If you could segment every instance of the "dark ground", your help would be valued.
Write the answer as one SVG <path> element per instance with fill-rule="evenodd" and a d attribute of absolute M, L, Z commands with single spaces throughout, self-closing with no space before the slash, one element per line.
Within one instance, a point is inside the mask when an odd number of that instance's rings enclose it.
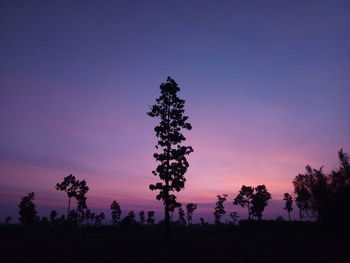
<path fill-rule="evenodd" d="M 0 226 L 0 262 L 46 262 L 143 262 L 237 262 L 241 263 L 252 262 L 325 262 L 329 263 L 350 262 L 350 256 L 349 227 L 345 230 L 334 226 L 323 226 L 315 223 L 283 222 L 270 221 L 256 222 L 244 221 L 239 226 L 229 225 L 216 226 L 212 225 L 186 227 L 172 226 L 172 237 L 167 241 L 163 239 L 161 226 L 150 227 L 135 225 L 117 229 L 107 226 L 95 227 L 68 228 L 44 226 L 27 227 L 11 226 Z"/>

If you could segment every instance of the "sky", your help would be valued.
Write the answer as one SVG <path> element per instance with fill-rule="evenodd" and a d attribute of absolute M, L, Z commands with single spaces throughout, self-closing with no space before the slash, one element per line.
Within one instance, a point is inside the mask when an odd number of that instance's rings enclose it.
<path fill-rule="evenodd" d="M 109 207 L 113 200 L 118 200 L 125 214 L 129 211 L 154 210 L 159 220 L 163 215 L 162 203 L 155 200 L 156 192 L 151 192 L 147 186 L 159 180 L 150 173 L 157 165 L 153 157 L 157 140 L 153 128 L 158 122 L 145 114 L 159 95 L 159 86 L 169 76 L 173 77 L 182 89 L 178 96 L 186 100 L 185 110 L 194 129 L 185 132 L 186 144 L 193 146 L 194 151 L 188 158 L 190 166 L 186 174 L 187 181 L 185 187 L 178 195 L 178 200 L 184 204 L 191 202 L 199 203 L 194 219 L 202 217 L 211 222 L 217 195 L 227 193 L 228 197 L 225 207 L 228 212 L 238 211 L 242 219 L 247 218 L 246 210 L 233 206 L 232 201 L 242 185 L 265 184 L 273 197 L 264 213 L 264 218 L 274 218 L 278 215 L 287 216 L 283 208 L 283 192 L 293 193 L 292 181 L 297 174 L 303 173 L 307 164 L 317 168 L 324 165 L 326 173 L 338 168 L 337 151 L 341 148 L 350 153 L 350 73 L 350 1 L 344 0 L 206 1 L 89 1 L 18 1 L 2 0 L 0 4 L 0 199 L 0 223 L 10 214 L 16 221 L 20 198 L 30 192 L 36 192 L 35 203 L 41 216 L 48 215 L 52 208 L 64 214 L 67 204 L 67 195 L 54 189 L 55 184 L 62 181 L 65 176 L 72 174 L 81 180 L 85 179 L 90 189 L 87 195 L 89 207 L 96 212 L 104 211 L 109 217 Z M 295 210 L 292 218 L 298 218 Z"/>

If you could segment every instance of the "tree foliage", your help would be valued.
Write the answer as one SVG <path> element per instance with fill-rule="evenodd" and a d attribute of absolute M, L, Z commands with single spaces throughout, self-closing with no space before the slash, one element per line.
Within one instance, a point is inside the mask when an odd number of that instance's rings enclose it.
<path fill-rule="evenodd" d="M 231 212 L 229 215 L 231 219 L 233 224 L 236 224 L 238 220 L 239 216 L 237 212 Z"/>
<path fill-rule="evenodd" d="M 155 217 L 154 219 L 155 213 L 154 211 L 148 211 L 147 214 L 147 220 L 146 218 L 147 225 L 149 225 L 153 226 L 155 222 Z"/>
<path fill-rule="evenodd" d="M 251 204 L 253 199 L 254 193 L 254 188 L 250 186 L 247 186 L 243 185 L 240 190 L 239 193 L 234 200 L 234 205 L 238 205 L 242 207 L 247 207 L 248 211 L 248 219 L 251 219 Z"/>
<path fill-rule="evenodd" d="M 254 189 L 255 191 L 252 200 L 252 204 L 251 211 L 252 215 L 258 218 L 258 220 L 261 220 L 263 215 L 263 212 L 268 203 L 268 199 L 269 201 L 271 199 L 271 195 L 267 190 L 266 186 L 264 185 L 259 185 Z"/>
<path fill-rule="evenodd" d="M 284 197 L 283 199 L 285 202 L 285 204 L 284 211 L 285 209 L 288 213 L 289 222 L 291 220 L 290 215 L 290 214 L 293 209 L 293 201 L 292 196 L 288 193 L 284 193 Z"/>
<path fill-rule="evenodd" d="M 350 201 L 350 172 L 349 155 L 343 152 L 343 148 L 339 150 L 338 155 L 340 165 L 337 171 L 333 171 L 329 174 L 325 174 L 322 167 L 319 169 L 315 169 L 308 165 L 306 167 L 306 173 L 297 175 L 293 181 L 294 189 L 296 196 L 296 204 L 299 209 L 300 219 L 307 217 L 311 217 L 324 222 L 330 222 L 343 223 L 350 220 L 350 212 L 347 208 Z"/>
<path fill-rule="evenodd" d="M 227 194 L 223 194 L 221 197 L 221 195 L 217 195 L 218 201 L 217 200 L 216 205 L 214 213 L 213 212 L 215 219 L 215 224 L 220 224 L 221 222 L 221 218 L 226 212 L 224 208 L 224 203 L 227 199 Z"/>
<path fill-rule="evenodd" d="M 145 212 L 144 211 L 140 211 L 139 213 L 139 217 L 141 225 L 144 225 L 145 221 Z"/>
<path fill-rule="evenodd" d="M 187 221 L 189 225 L 193 223 L 192 221 L 193 217 L 193 214 L 194 212 L 197 208 L 197 204 L 193 203 L 188 203 L 186 206 L 187 217 Z"/>
<path fill-rule="evenodd" d="M 183 225 L 186 225 L 185 214 L 185 212 L 183 208 L 182 207 L 181 205 L 178 209 L 178 222 Z"/>
<path fill-rule="evenodd" d="M 158 140 L 156 148 L 161 150 L 153 155 L 157 162 L 159 162 L 157 167 L 152 173 L 160 178 L 161 182 L 149 185 L 150 190 L 158 190 L 159 192 L 156 198 L 164 203 L 165 209 L 165 216 L 166 236 L 169 232 L 170 214 L 170 205 L 177 203 L 174 191 L 178 192 L 184 188 L 186 180 L 184 176 L 189 166 L 186 156 L 190 154 L 193 150 L 191 146 L 184 146 L 180 144 L 187 139 L 181 132 L 183 130 L 191 130 L 192 126 L 188 121 L 188 117 L 184 115 L 184 111 L 185 100 L 179 98 L 177 94 L 180 90 L 177 84 L 172 78 L 168 77 L 166 83 L 162 83 L 160 86 L 161 95 L 156 99 L 156 103 L 152 106 L 147 114 L 151 117 L 160 119 L 159 123 L 154 129 Z"/>
<path fill-rule="evenodd" d="M 85 196 L 89 189 L 87 185 L 85 180 L 80 181 L 75 178 L 72 174 L 68 175 L 70 176 L 64 177 L 64 179 L 61 183 L 57 183 L 55 187 L 57 189 L 55 190 L 63 191 L 67 193 L 68 201 L 67 214 L 67 218 L 75 218 L 77 224 L 82 222 L 83 219 L 87 209 L 86 200 L 86 196 Z M 77 202 L 77 209 L 74 213 L 70 213 L 71 199 L 71 198 L 75 198 Z"/>
<path fill-rule="evenodd" d="M 258 185 L 257 187 L 247 186 L 243 185 L 240 190 L 238 194 L 234 200 L 234 205 L 239 205 L 242 207 L 247 207 L 248 211 L 248 219 L 250 220 L 252 216 L 253 216 L 257 217 L 260 221 L 262 218 L 262 214 L 270 199 L 271 199 L 271 195 L 267 190 L 265 185 Z"/>
<path fill-rule="evenodd" d="M 116 202 L 116 200 L 114 200 L 111 205 L 110 208 L 112 211 L 111 210 L 112 217 L 112 221 L 113 225 L 117 225 L 120 219 L 122 211 L 121 210 L 119 203 Z"/>
<path fill-rule="evenodd" d="M 34 192 L 32 192 L 27 194 L 27 196 L 22 197 L 21 201 L 19 205 L 19 220 L 22 225 L 30 225 L 35 224 L 38 222 L 39 218 L 37 215 L 36 207 L 34 203 L 35 196 Z"/>

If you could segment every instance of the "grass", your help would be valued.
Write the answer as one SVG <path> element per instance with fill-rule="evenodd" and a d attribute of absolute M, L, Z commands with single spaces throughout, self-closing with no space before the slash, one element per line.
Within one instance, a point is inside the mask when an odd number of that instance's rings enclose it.
<path fill-rule="evenodd" d="M 348 248 L 349 240 L 349 230 L 345 231 L 336 227 L 326 227 L 315 223 L 283 222 L 269 221 L 255 222 L 242 221 L 239 226 L 231 225 L 195 225 L 188 227 L 176 225 L 172 226 L 172 235 L 168 240 L 164 239 L 162 226 L 158 225 L 153 227 L 137 225 L 125 226 L 121 228 L 114 228 L 110 226 L 70 228 L 43 226 L 24 227 L 16 226 L 0 226 L 0 242 L 1 262 L 92 262 L 116 262 L 120 263 L 129 262 L 220 262 L 313 262 L 349 262 L 350 252 Z"/>

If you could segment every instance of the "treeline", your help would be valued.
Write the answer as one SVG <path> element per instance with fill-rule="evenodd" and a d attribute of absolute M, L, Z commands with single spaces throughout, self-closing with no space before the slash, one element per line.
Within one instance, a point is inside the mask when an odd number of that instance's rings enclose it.
<path fill-rule="evenodd" d="M 328 174 L 324 174 L 323 167 L 315 169 L 307 165 L 305 174 L 298 174 L 293 181 L 294 191 L 294 199 L 289 193 L 285 193 L 283 200 L 286 202 L 284 208 L 287 212 L 290 221 L 290 214 L 293 209 L 293 203 L 294 201 L 299 211 L 299 220 L 315 220 L 323 222 L 332 222 L 340 223 L 347 222 L 350 218 L 350 213 L 348 207 L 350 200 L 350 172 L 349 155 L 341 149 L 338 153 L 340 167 L 336 170 Z M 52 210 L 49 217 L 39 217 L 34 202 L 35 196 L 34 192 L 29 193 L 25 196 L 21 198 L 19 205 L 19 221 L 21 225 L 32 225 L 36 224 L 49 225 L 63 225 L 78 226 L 85 225 L 100 226 L 106 217 L 103 212 L 99 213 L 92 212 L 87 205 L 87 199 L 86 195 L 89 189 L 85 180 L 79 181 L 74 175 L 69 175 L 61 182 L 56 184 L 55 189 L 66 193 L 67 199 L 67 211 L 65 215 L 60 215 L 54 210 Z M 271 196 L 265 185 L 259 185 L 255 187 L 243 185 L 237 195 L 233 200 L 233 205 L 242 207 L 247 209 L 248 215 L 248 219 L 262 219 L 264 210 L 267 206 Z M 122 210 L 120 205 L 115 199 L 110 206 L 112 222 L 113 226 L 136 224 L 147 225 L 151 226 L 155 224 L 155 211 L 139 211 L 138 214 L 133 211 L 122 217 Z M 180 203 L 176 202 L 169 209 L 171 216 L 171 222 L 183 225 L 193 225 L 193 215 L 199 204 L 189 203 L 184 206 Z M 217 201 L 213 212 L 215 224 L 221 224 L 222 216 L 226 214 L 224 203 L 227 201 L 227 194 L 217 195 Z M 234 211 L 229 213 L 230 221 L 225 223 L 236 223 L 239 217 L 238 212 Z M 10 224 L 12 218 L 8 216 L 5 220 L 5 224 Z M 76 202 L 76 207 L 71 209 L 72 200 Z M 200 218 L 200 224 L 206 224 L 204 218 Z M 174 220 L 174 213 L 177 212 L 177 221 Z"/>

